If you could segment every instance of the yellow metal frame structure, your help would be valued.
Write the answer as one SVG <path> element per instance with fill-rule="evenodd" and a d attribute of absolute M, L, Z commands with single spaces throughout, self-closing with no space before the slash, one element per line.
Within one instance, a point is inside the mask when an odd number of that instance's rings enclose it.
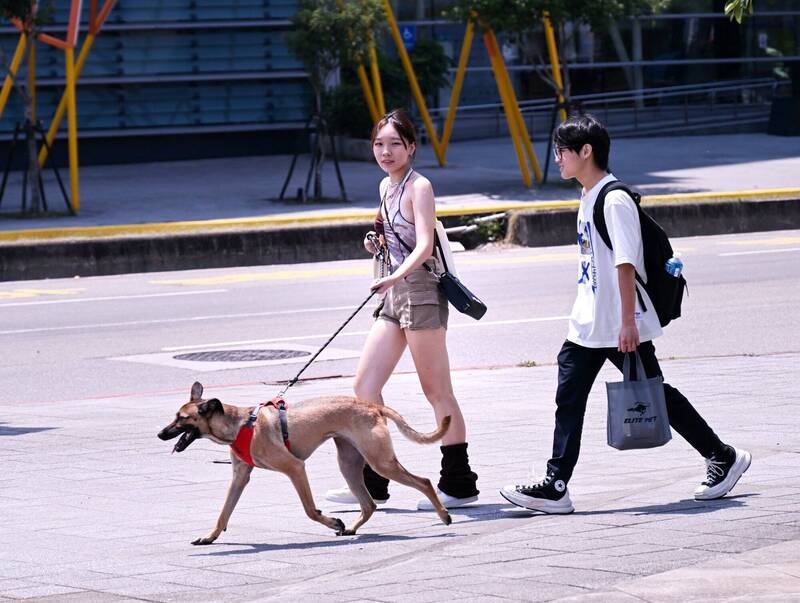
<path fill-rule="evenodd" d="M 62 39 L 39 32 L 34 39 L 29 41 L 25 25 L 17 20 L 11 21 L 21 32 L 18 44 L 0 93 L 0 115 L 1 117 L 8 100 L 12 86 L 29 42 L 28 82 L 33 102 L 35 120 L 36 102 L 36 42 L 42 42 L 63 50 L 65 54 L 66 83 L 64 93 L 52 120 L 47 137 L 48 144 L 51 148 L 65 113 L 67 117 L 69 169 L 70 173 L 71 203 L 73 211 L 77 214 L 80 208 L 79 174 L 77 128 L 77 113 L 76 84 L 95 38 L 117 0 L 106 0 L 98 14 L 97 8 L 98 0 L 90 0 L 89 30 L 76 63 L 74 52 L 78 38 L 82 0 L 72 0 L 66 38 Z M 42 147 L 38 159 L 42 167 L 47 157 L 47 147 Z"/>
<path fill-rule="evenodd" d="M 466 26 L 465 33 L 441 139 L 438 137 L 400 32 L 399 27 L 389 0 L 384 0 L 384 7 L 392 38 L 439 165 L 446 166 L 446 153 L 452 134 L 454 121 L 462 88 L 476 24 L 482 25 L 483 41 L 488 53 L 498 89 L 523 180 L 527 187 L 532 186 L 531 169 L 537 182 L 542 182 L 542 173 L 512 84 L 494 33 L 491 29 L 480 24 L 479 14 L 474 13 Z M 370 48 L 370 59 L 373 83 L 370 83 L 363 65 L 359 66 L 358 73 L 367 106 L 373 121 L 377 121 L 385 112 L 374 44 Z M 549 19 L 545 19 L 545 30 L 548 37 L 548 49 L 558 85 L 562 87 L 555 39 Z"/>

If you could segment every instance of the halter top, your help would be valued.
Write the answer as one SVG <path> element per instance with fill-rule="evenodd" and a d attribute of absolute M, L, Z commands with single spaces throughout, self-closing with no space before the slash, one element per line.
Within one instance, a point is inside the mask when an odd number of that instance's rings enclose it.
<path fill-rule="evenodd" d="M 406 184 L 413 170 L 411 168 L 398 185 L 389 184 L 384 194 L 382 202 L 382 216 L 384 223 L 383 228 L 385 240 L 388 248 L 391 272 L 395 271 L 410 253 L 409 248 L 413 250 L 416 245 L 416 236 L 415 225 L 402 214 L 400 203 Z M 402 239 L 403 243 L 398 240 Z"/>

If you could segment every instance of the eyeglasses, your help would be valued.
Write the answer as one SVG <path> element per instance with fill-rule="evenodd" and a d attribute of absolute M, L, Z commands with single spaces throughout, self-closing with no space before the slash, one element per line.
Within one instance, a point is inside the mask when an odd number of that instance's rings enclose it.
<path fill-rule="evenodd" d="M 555 146 L 553 149 L 554 156 L 557 161 L 561 160 L 564 152 L 566 151 L 570 151 L 574 150 L 568 147 L 561 147 Z"/>

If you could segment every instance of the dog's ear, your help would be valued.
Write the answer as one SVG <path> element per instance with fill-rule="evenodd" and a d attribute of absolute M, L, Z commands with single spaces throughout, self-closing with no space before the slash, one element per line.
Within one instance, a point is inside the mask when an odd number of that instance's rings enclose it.
<path fill-rule="evenodd" d="M 192 385 L 191 390 L 190 401 L 196 401 L 202 398 L 203 388 L 202 383 L 196 382 Z"/>
<path fill-rule="evenodd" d="M 205 417 L 212 415 L 217 412 L 224 412 L 221 402 L 215 398 L 207 401 L 203 402 L 197 406 L 198 414 Z"/>

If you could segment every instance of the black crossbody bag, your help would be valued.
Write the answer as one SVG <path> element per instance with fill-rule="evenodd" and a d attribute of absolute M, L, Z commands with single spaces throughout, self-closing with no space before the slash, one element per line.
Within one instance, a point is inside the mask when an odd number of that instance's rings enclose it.
<path fill-rule="evenodd" d="M 438 250 L 443 269 L 442 273 L 437 275 L 425 262 L 422 266 L 436 277 L 440 288 L 450 304 L 460 312 L 478 320 L 483 317 L 487 310 L 485 303 L 472 293 L 455 275 L 450 272 L 446 263 L 445 256 L 438 234 L 434 229 L 434 245 Z M 413 250 L 398 234 L 394 229 L 385 206 L 385 199 L 381 201 L 385 214 L 384 223 L 388 225 L 395 237 L 410 254 Z"/>

